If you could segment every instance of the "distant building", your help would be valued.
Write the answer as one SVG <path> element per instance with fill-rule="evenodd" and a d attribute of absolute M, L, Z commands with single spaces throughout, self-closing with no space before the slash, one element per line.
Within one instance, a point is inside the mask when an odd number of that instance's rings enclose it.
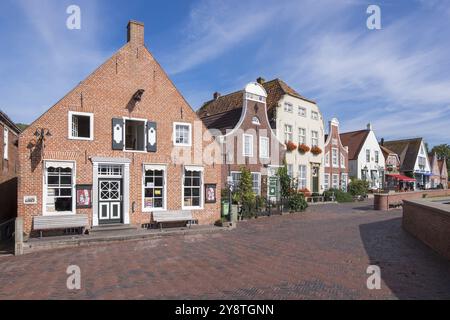
<path fill-rule="evenodd" d="M 414 139 L 409 139 L 389 141 L 384 141 L 383 146 L 393 151 L 399 156 L 400 162 L 400 172 L 404 175 L 415 179 L 415 189 L 427 189 L 431 188 L 431 168 L 425 144 L 423 138 L 412 138 Z"/>
<path fill-rule="evenodd" d="M 381 149 L 385 158 L 386 169 L 384 189 L 394 191 L 406 191 L 414 189 L 415 179 L 410 177 L 405 176 L 400 173 L 400 161 L 399 157 L 396 153 L 389 149 L 384 146 L 384 139 L 381 139 L 380 146 Z"/>
<path fill-rule="evenodd" d="M 444 157 L 443 159 L 439 159 L 436 153 L 429 155 L 429 158 L 432 174 L 430 177 L 431 188 L 440 188 L 447 189 L 448 187 L 448 175 L 446 163 L 446 159 Z"/>
<path fill-rule="evenodd" d="M 0 223 L 15 217 L 17 212 L 17 184 L 18 162 L 18 141 L 20 130 L 15 124 L 4 112 L 0 111 L 0 151 L 1 157 L 0 180 Z"/>
<path fill-rule="evenodd" d="M 335 118 L 329 122 L 329 130 L 328 135 L 325 136 L 324 157 L 325 157 L 324 162 L 325 171 L 324 176 L 324 189 L 327 190 L 331 188 L 336 189 L 340 189 L 344 191 L 347 191 L 349 180 L 348 147 L 343 145 L 339 133 L 339 121 Z"/>
<path fill-rule="evenodd" d="M 368 124 L 367 129 L 352 132 L 342 133 L 340 136 L 343 146 L 348 146 L 349 154 L 349 162 L 350 176 L 354 178 L 361 179 L 369 182 L 370 188 L 373 190 L 380 189 L 384 186 L 385 166 L 385 159 L 382 151 L 376 137 L 371 124 Z"/>
<path fill-rule="evenodd" d="M 241 178 L 241 170 L 243 166 L 251 171 L 253 183 L 253 191 L 258 195 L 269 197 L 269 189 L 270 177 L 274 177 L 279 167 L 282 166 L 285 155 L 285 147 L 277 138 L 271 127 L 267 114 L 267 105 L 268 95 L 262 84 L 255 82 L 251 82 L 245 86 L 244 90 L 224 95 L 217 93 L 213 94 L 213 99 L 205 103 L 197 112 L 198 116 L 202 119 L 206 126 L 221 144 L 223 161 L 222 170 L 222 188 L 226 188 L 227 177 L 231 178 L 234 187 L 238 186 Z"/>

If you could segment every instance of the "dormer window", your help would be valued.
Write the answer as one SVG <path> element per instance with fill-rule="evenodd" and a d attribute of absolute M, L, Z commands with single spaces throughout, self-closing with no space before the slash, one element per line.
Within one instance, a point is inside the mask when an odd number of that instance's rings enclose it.
<path fill-rule="evenodd" d="M 254 116 L 252 119 L 252 124 L 256 125 L 260 125 L 260 121 L 258 117 Z"/>
<path fill-rule="evenodd" d="M 91 113 L 79 112 L 75 112 L 69 111 L 68 128 L 69 126 L 69 139 L 82 140 L 93 140 L 93 123 L 94 115 Z"/>

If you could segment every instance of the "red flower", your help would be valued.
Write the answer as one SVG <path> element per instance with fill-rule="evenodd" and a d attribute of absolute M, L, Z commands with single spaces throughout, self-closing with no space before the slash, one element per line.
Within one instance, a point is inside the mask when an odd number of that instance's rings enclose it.
<path fill-rule="evenodd" d="M 286 142 L 286 146 L 288 151 L 290 152 L 296 149 L 297 149 L 297 145 L 291 141 L 287 141 L 289 142 Z"/>
<path fill-rule="evenodd" d="M 317 146 L 313 146 L 311 149 L 311 153 L 315 154 L 313 155 L 318 155 L 322 153 L 322 150 Z"/>
<path fill-rule="evenodd" d="M 310 147 L 305 144 L 300 144 L 298 147 L 298 151 L 301 153 L 306 153 L 310 151 L 311 149 Z"/>

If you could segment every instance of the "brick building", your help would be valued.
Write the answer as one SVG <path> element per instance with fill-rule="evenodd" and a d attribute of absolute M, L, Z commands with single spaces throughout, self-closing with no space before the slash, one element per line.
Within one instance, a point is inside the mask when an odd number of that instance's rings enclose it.
<path fill-rule="evenodd" d="M 1 223 L 16 216 L 17 208 L 17 182 L 18 160 L 17 162 L 18 154 L 18 138 L 20 133 L 20 129 L 15 124 L 6 114 L 0 111 L 0 153 L 1 157 L 0 180 L 0 223 Z"/>
<path fill-rule="evenodd" d="M 242 166 L 251 170 L 253 181 L 253 191 L 258 195 L 266 197 L 272 197 L 268 187 L 270 181 L 269 177 L 275 176 L 277 170 L 282 164 L 285 157 L 285 146 L 277 138 L 270 125 L 267 110 L 268 95 L 264 87 L 259 83 L 251 82 L 242 90 L 222 96 L 218 93 L 213 94 L 213 99 L 207 102 L 199 109 L 197 113 L 221 144 L 223 162 L 222 169 L 222 188 L 226 188 L 227 176 L 232 177 L 234 187 L 239 184 Z"/>
<path fill-rule="evenodd" d="M 446 164 L 446 160 L 444 157 L 443 159 L 439 159 L 438 155 L 435 153 L 429 155 L 429 159 L 431 168 L 431 172 L 432 174 L 430 178 L 431 184 L 431 188 L 440 188 L 447 189 L 448 187 L 448 176 Z"/>
<path fill-rule="evenodd" d="M 199 224 L 211 224 L 220 218 L 220 191 L 215 202 L 205 201 L 205 184 L 220 184 L 220 166 L 215 165 L 215 160 L 206 163 L 203 158 L 203 152 L 208 146 L 217 144 L 202 138 L 208 131 L 144 44 L 144 24 L 130 20 L 128 27 L 128 42 L 95 71 L 26 129 L 20 136 L 19 148 L 20 160 L 18 202 L 18 215 L 24 219 L 24 233 L 33 234 L 33 221 L 36 216 L 54 217 L 79 214 L 88 215 L 90 227 L 114 224 L 140 226 L 152 223 L 152 213 L 159 211 L 190 210 Z"/>
<path fill-rule="evenodd" d="M 331 188 L 336 189 L 340 189 L 344 191 L 347 191 L 349 180 L 348 148 L 347 146 L 343 146 L 340 138 L 339 129 L 339 121 L 334 117 L 329 123 L 329 130 L 328 135 L 325 136 L 324 157 L 325 157 L 324 162 L 325 171 L 324 176 L 324 189 L 326 190 Z"/>

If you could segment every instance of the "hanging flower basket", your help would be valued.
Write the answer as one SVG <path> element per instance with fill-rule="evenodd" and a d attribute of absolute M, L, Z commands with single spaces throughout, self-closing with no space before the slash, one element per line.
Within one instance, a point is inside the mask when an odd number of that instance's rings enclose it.
<path fill-rule="evenodd" d="M 303 154 L 304 154 L 310 151 L 311 149 L 310 147 L 305 144 L 300 144 L 298 147 L 298 151 Z"/>
<path fill-rule="evenodd" d="M 297 145 L 291 141 L 288 141 L 286 144 L 287 150 L 288 152 L 292 152 L 293 150 L 297 149 Z"/>
<path fill-rule="evenodd" d="M 311 153 L 315 155 L 318 155 L 322 153 L 322 150 L 317 146 L 315 146 L 311 148 Z"/>

